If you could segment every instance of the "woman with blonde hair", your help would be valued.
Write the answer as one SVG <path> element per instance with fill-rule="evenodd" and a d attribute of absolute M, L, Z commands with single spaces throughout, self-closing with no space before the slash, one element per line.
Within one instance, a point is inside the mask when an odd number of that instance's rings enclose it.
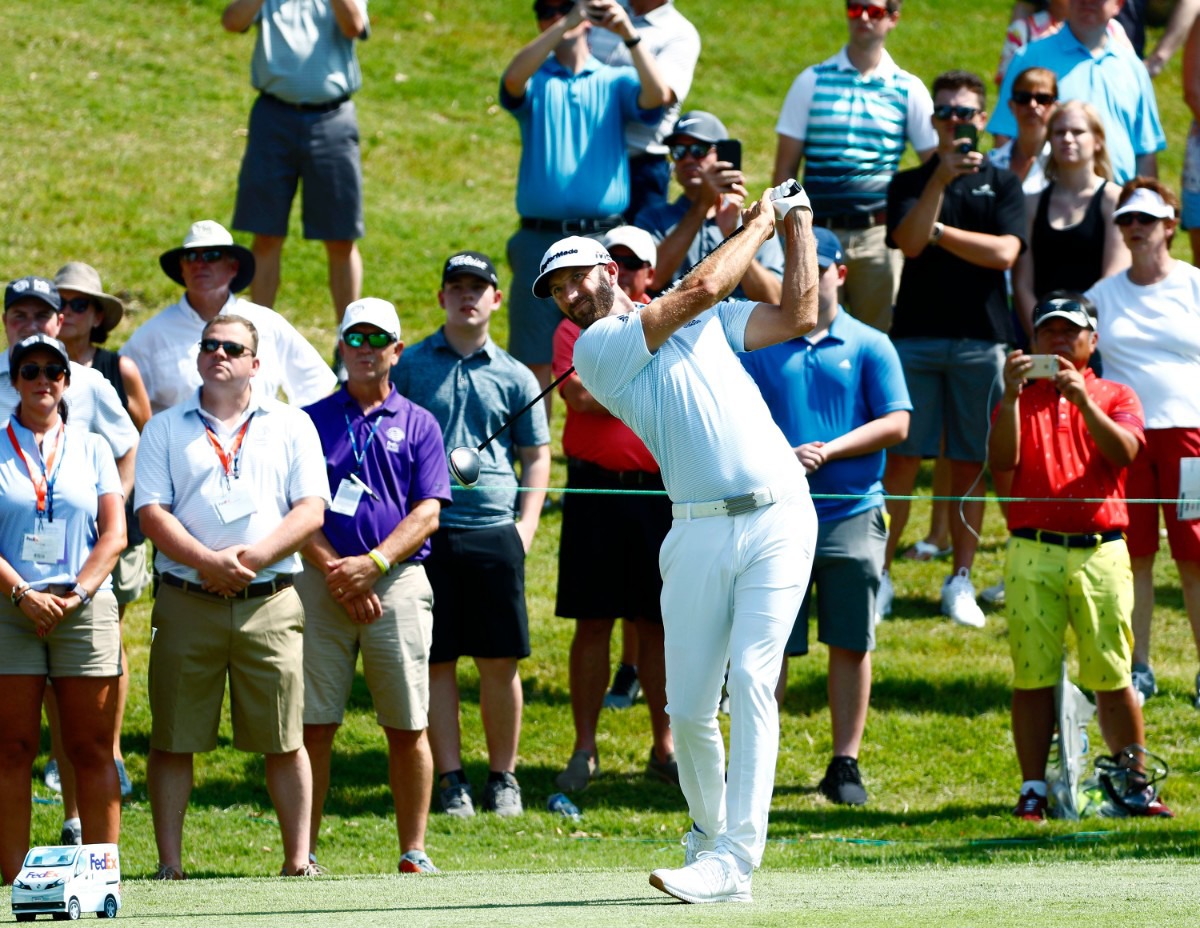
<path fill-rule="evenodd" d="M 1028 247 L 1019 258 L 1013 272 L 1014 297 L 1018 318 L 1027 336 L 1032 333 L 1032 309 L 1045 294 L 1056 289 L 1086 292 L 1094 283 L 1129 266 L 1131 257 L 1112 218 L 1122 188 L 1113 182 L 1104 129 L 1097 111 L 1090 103 L 1074 100 L 1060 104 L 1047 124 L 1051 153 L 1045 169 L 1049 185 L 1039 194 L 1027 197 Z"/>

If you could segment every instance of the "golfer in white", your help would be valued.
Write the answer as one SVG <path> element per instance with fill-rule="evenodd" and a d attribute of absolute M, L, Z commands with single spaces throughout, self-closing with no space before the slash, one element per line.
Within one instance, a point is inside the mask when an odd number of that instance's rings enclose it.
<path fill-rule="evenodd" d="M 654 870 L 650 884 L 686 902 L 750 901 L 751 874 L 763 855 L 778 745 L 778 718 L 773 692 L 784 647 L 808 583 L 818 528 L 803 469 L 735 355 L 806 334 L 816 324 L 818 273 L 808 197 L 793 180 L 771 190 L 742 214 L 744 229 L 696 266 L 673 290 L 644 307 L 636 305 L 617 287 L 617 265 L 597 241 L 578 237 L 565 238 L 546 251 L 534 295 L 553 297 L 562 312 L 585 329 L 575 347 L 574 361 L 585 388 L 644 441 L 659 462 L 675 519 L 660 552 L 668 704 L 682 788 L 695 824 L 687 836 L 684 868 Z M 786 242 L 782 305 L 725 300 L 778 224 Z M 727 662 L 731 715 L 728 778 L 717 711 Z"/>

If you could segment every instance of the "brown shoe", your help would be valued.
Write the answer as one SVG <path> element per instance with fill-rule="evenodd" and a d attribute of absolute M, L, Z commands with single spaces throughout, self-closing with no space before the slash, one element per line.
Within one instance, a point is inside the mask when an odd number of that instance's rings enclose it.
<path fill-rule="evenodd" d="M 160 864 L 152 879 L 159 881 L 174 881 L 187 879 L 186 875 L 180 868 L 170 865 L 166 865 Z"/>

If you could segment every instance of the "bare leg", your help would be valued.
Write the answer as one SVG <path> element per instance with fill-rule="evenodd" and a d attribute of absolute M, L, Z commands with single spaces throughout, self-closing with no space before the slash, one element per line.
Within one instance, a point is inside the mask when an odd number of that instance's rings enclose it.
<path fill-rule="evenodd" d="M 20 871 L 23 860 L 29 848 L 32 798 L 31 777 L 32 767 L 39 748 L 41 709 L 45 677 L 40 675 L 13 675 L 4 677 L 4 699 L 0 701 L 0 875 L 4 884 L 11 884 Z"/>
<path fill-rule="evenodd" d="M 883 482 L 887 493 L 896 496 L 908 496 L 912 494 L 921 461 L 919 457 L 888 454 Z M 908 521 L 911 509 L 911 501 L 888 498 L 886 503 L 890 518 L 890 524 L 884 563 L 884 570 L 890 569 L 895 553 Z"/>
<path fill-rule="evenodd" d="M 462 768 L 461 751 L 461 736 L 459 720 L 459 696 L 456 673 L 456 662 L 448 661 L 429 664 L 430 699 L 428 735 L 437 771 L 441 774 Z"/>
<path fill-rule="evenodd" d="M 121 736 L 128 695 L 130 674 L 128 658 L 123 636 L 123 618 L 126 605 L 121 603 L 118 607 L 119 622 L 121 622 L 121 659 L 122 673 L 117 679 L 117 690 L 116 719 L 113 748 L 114 758 L 124 760 L 121 744 Z"/>
<path fill-rule="evenodd" d="M 639 649 L 638 626 L 634 620 L 623 619 L 620 624 L 622 639 L 621 655 L 620 659 L 621 663 L 633 666 L 639 666 Z"/>
<path fill-rule="evenodd" d="M 1198 653 L 1200 655 L 1200 563 L 1188 561 L 1176 561 L 1179 572 L 1184 602 L 1191 626 Z"/>
<path fill-rule="evenodd" d="M 871 654 L 829 646 L 829 659 L 828 696 L 830 707 L 834 756 L 858 757 L 868 710 L 871 686 Z"/>
<path fill-rule="evenodd" d="M 1100 729 L 1111 754 L 1116 755 L 1124 748 L 1133 744 L 1144 745 L 1144 729 L 1142 712 L 1137 700 L 1135 690 L 1130 686 L 1121 690 L 1095 693 Z"/>
<path fill-rule="evenodd" d="M 147 781 L 160 866 L 170 866 L 182 871 L 182 836 L 185 813 L 193 784 L 193 755 L 168 752 L 151 748 L 147 762 Z"/>
<path fill-rule="evenodd" d="M 1045 779 L 1046 767 L 1056 722 L 1054 687 L 1033 689 L 1014 689 L 1012 698 L 1011 713 L 1014 743 L 1022 779 L 1040 781 Z"/>
<path fill-rule="evenodd" d="M 569 685 L 575 733 L 574 751 L 587 751 L 595 758 L 596 752 L 596 732 L 608 680 L 610 639 L 614 623 L 613 619 L 580 619 L 575 622 L 575 631 L 571 645 L 569 663 Z"/>
<path fill-rule="evenodd" d="M 785 699 L 788 674 L 789 657 L 786 651 L 782 657 L 780 675 L 775 687 L 775 697 L 777 706 L 781 711 Z"/>
<path fill-rule="evenodd" d="M 304 742 L 310 765 L 312 786 L 312 800 L 309 831 L 309 853 L 316 854 L 324 805 L 330 783 L 330 767 L 332 748 L 339 724 L 304 725 Z"/>
<path fill-rule="evenodd" d="M 54 686 L 52 682 L 44 689 L 43 704 L 46 714 L 51 744 L 51 756 L 56 760 L 58 767 L 63 805 L 64 821 L 80 817 L 77 795 L 75 770 L 64 749 L 61 730 L 61 719 Z"/>
<path fill-rule="evenodd" d="M 118 843 L 120 829 L 121 807 L 119 782 L 112 753 L 113 733 L 116 724 L 117 678 L 61 677 L 54 680 L 54 687 L 61 714 L 64 753 L 76 772 L 77 796 L 84 843 Z"/>
<path fill-rule="evenodd" d="M 323 243 L 327 253 L 330 291 L 337 320 L 341 322 L 346 306 L 360 298 L 361 294 L 363 273 L 361 255 L 354 240 L 348 241 L 327 241 Z"/>
<path fill-rule="evenodd" d="M 930 528 L 925 540 L 935 545 L 940 550 L 944 550 L 951 544 L 951 520 L 954 516 L 951 501 L 937 498 L 951 496 L 951 469 L 949 460 L 939 455 L 935 462 L 932 483 L 932 493 L 935 498 L 931 508 Z"/>
<path fill-rule="evenodd" d="M 639 679 L 650 716 L 655 754 L 660 761 L 666 761 L 674 751 L 674 742 L 666 709 L 666 678 L 664 652 L 664 629 L 662 623 L 640 618 L 635 620 L 637 632 L 637 654 Z"/>
<path fill-rule="evenodd" d="M 1189 236 L 1193 258 L 1192 259 L 1193 265 L 1200 266 L 1200 229 L 1189 229 Z"/>
<path fill-rule="evenodd" d="M 285 240 L 284 236 L 255 235 L 252 243 L 251 250 L 255 258 L 255 273 L 250 285 L 250 298 L 253 303 L 268 307 L 273 307 L 276 299 L 281 277 L 281 256 Z"/>
<path fill-rule="evenodd" d="M 264 755 L 267 787 L 273 803 L 280 825 L 284 849 L 284 864 L 289 874 L 308 865 L 310 819 L 312 806 L 312 782 L 310 765 L 306 750 L 302 747 L 292 752 Z"/>
<path fill-rule="evenodd" d="M 952 503 L 951 524 L 951 535 L 953 547 L 954 572 L 964 568 L 970 572 L 978 545 L 978 534 L 982 527 L 984 504 L 982 481 L 977 481 L 982 472 L 982 464 L 977 462 L 951 461 L 952 496 L 960 497 L 972 494 L 962 505 L 962 514 L 960 518 L 957 503 Z"/>
<path fill-rule="evenodd" d="M 1155 597 L 1154 592 L 1153 567 L 1155 555 L 1131 558 L 1134 590 L 1134 602 L 1131 620 L 1134 636 L 1134 642 L 1132 659 L 1134 663 L 1150 665 L 1151 631 Z"/>
<path fill-rule="evenodd" d="M 481 716 L 486 738 L 490 771 L 516 771 L 523 702 L 523 692 L 518 672 L 518 660 L 514 658 L 475 658 L 480 677 Z"/>
<path fill-rule="evenodd" d="M 433 776 L 433 760 L 425 731 L 408 731 L 384 727 L 389 747 L 389 780 L 395 807 L 397 832 L 401 852 L 424 849 L 425 836 Z"/>

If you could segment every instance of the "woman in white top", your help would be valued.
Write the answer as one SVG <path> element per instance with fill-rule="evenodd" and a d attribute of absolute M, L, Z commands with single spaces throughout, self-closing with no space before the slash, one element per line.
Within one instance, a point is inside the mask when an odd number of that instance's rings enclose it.
<path fill-rule="evenodd" d="M 1097 305 L 1099 342 L 1104 353 L 1105 377 L 1132 387 L 1142 401 L 1146 423 L 1146 446 L 1131 466 L 1126 489 L 1130 499 L 1179 499 L 1182 488 L 1191 499 L 1200 496 L 1200 423 L 1200 269 L 1170 256 L 1170 245 L 1176 231 L 1179 204 L 1174 192 L 1154 179 L 1139 177 L 1124 185 L 1113 217 L 1133 258 L 1130 268 L 1100 281 L 1086 294 Z M 1134 615 L 1133 685 L 1146 699 L 1157 691 L 1149 660 L 1150 628 L 1154 604 L 1153 563 L 1159 543 L 1159 505 L 1130 504 L 1128 540 L 1135 590 Z M 1200 520 L 1194 504 L 1189 508 L 1170 503 L 1161 505 L 1171 551 L 1179 571 L 1185 607 L 1200 650 Z M 1200 675 L 1194 701 L 1200 709 Z"/>
<path fill-rule="evenodd" d="M 109 577 L 126 537 L 121 485 L 109 446 L 97 435 L 67 427 L 63 395 L 70 377 L 66 348 L 54 338 L 36 334 L 18 343 L 10 354 L 10 375 L 20 397 L 19 406 L 0 434 L 0 581 L 11 602 L 0 601 L 0 822 L 0 875 L 7 884 L 17 876 L 29 844 L 32 766 L 39 747 L 42 697 L 48 675 L 53 681 L 61 712 L 64 749 L 77 770 L 83 841 L 87 843 L 118 842 L 120 821 L 119 783 L 113 759 L 117 680 L 122 672 L 116 604 Z"/>

